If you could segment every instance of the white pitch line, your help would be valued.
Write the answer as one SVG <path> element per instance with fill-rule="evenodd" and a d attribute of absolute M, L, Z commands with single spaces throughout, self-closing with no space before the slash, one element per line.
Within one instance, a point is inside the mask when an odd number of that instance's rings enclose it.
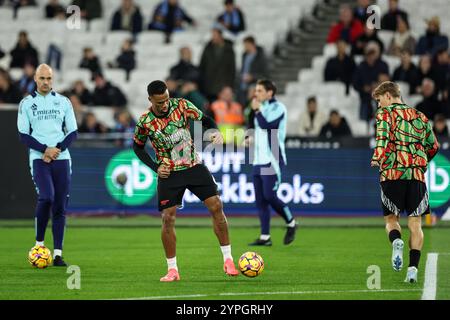
<path fill-rule="evenodd" d="M 135 298 L 113 299 L 116 300 L 150 300 L 171 299 L 194 298 L 199 298 L 221 296 L 219 297 L 228 296 L 240 296 L 263 295 L 296 295 L 319 294 L 329 294 L 352 293 L 374 293 L 397 292 L 408 292 L 421 291 L 421 289 L 390 289 L 370 290 L 367 289 L 363 290 L 341 290 L 319 291 L 296 291 L 274 292 L 246 292 L 207 294 L 178 295 L 166 296 L 159 296 L 139 297 Z"/>
<path fill-rule="evenodd" d="M 427 258 L 425 272 L 425 278 L 423 291 L 422 300 L 436 300 L 437 274 L 437 269 L 438 253 L 428 253 Z"/>

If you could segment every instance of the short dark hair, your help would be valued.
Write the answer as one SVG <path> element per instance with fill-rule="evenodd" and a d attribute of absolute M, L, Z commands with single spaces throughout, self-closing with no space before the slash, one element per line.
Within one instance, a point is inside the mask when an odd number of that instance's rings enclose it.
<path fill-rule="evenodd" d="M 273 96 L 275 96 L 277 92 L 277 88 L 274 82 L 270 80 L 266 79 L 261 79 L 257 81 L 257 85 L 260 85 L 264 87 L 266 91 L 271 91 L 273 92 Z"/>
<path fill-rule="evenodd" d="M 312 102 L 316 103 L 317 101 L 316 97 L 315 96 L 311 96 L 307 99 L 307 103 L 310 104 Z"/>
<path fill-rule="evenodd" d="M 152 82 L 148 85 L 147 90 L 149 96 L 158 95 L 164 94 L 168 88 L 167 87 L 166 83 L 160 80 L 157 80 Z"/>
<path fill-rule="evenodd" d="M 256 41 L 254 37 L 252 36 L 248 36 L 244 38 L 243 41 L 243 42 L 247 42 L 252 44 L 255 45 L 256 45 Z"/>
<path fill-rule="evenodd" d="M 234 4 L 234 0 L 225 0 L 224 3 L 225 5 Z"/>
<path fill-rule="evenodd" d="M 330 116 L 335 115 L 336 115 L 340 116 L 339 112 L 335 109 L 332 109 L 330 112 Z"/>

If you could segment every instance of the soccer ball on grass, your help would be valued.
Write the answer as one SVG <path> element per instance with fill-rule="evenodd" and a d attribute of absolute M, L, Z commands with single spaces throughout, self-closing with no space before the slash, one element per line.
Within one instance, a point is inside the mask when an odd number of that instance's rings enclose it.
<path fill-rule="evenodd" d="M 264 262 L 262 258 L 258 253 L 254 252 L 245 252 L 239 259 L 238 265 L 241 272 L 244 275 L 251 278 L 255 277 L 259 275 L 263 272 L 264 268 Z"/>
<path fill-rule="evenodd" d="M 51 251 L 46 247 L 37 245 L 30 249 L 28 256 L 28 260 L 32 266 L 41 269 L 43 269 L 51 265 L 53 259 L 52 258 Z"/>

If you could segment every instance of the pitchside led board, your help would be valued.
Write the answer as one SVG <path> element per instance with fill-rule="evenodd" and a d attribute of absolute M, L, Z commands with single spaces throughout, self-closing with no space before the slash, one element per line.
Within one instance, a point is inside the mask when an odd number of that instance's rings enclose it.
<path fill-rule="evenodd" d="M 371 149 L 341 149 L 333 150 L 287 149 L 288 165 L 283 175 L 283 180 L 278 191 L 280 198 L 291 206 L 291 210 L 297 214 L 310 215 L 380 215 L 380 194 L 377 169 L 370 168 Z M 73 160 L 72 188 L 69 206 L 69 211 L 73 213 L 87 212 L 92 213 L 145 213 L 157 215 L 157 175 L 137 159 L 132 150 L 108 149 L 93 149 L 73 148 L 71 152 Z M 251 173 L 252 168 L 248 161 L 246 153 L 243 151 L 207 153 L 200 154 L 204 163 L 211 171 L 219 187 L 221 198 L 224 203 L 227 214 L 255 214 L 255 199 Z M 427 175 L 431 206 L 437 214 L 442 214 L 450 205 L 450 152 L 444 151 L 439 153 L 431 163 Z M 190 192 L 186 191 L 180 214 L 208 214 L 201 202 Z"/>

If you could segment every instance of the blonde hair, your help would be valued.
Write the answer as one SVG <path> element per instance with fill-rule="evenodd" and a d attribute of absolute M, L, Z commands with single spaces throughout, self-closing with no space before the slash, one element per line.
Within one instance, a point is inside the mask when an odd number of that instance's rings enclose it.
<path fill-rule="evenodd" d="M 378 87 L 373 90 L 372 97 L 375 98 L 381 96 L 382 96 L 387 93 L 389 93 L 392 97 L 396 98 L 400 98 L 401 96 L 401 91 L 399 85 L 393 82 L 389 81 L 386 81 L 381 83 Z"/>

